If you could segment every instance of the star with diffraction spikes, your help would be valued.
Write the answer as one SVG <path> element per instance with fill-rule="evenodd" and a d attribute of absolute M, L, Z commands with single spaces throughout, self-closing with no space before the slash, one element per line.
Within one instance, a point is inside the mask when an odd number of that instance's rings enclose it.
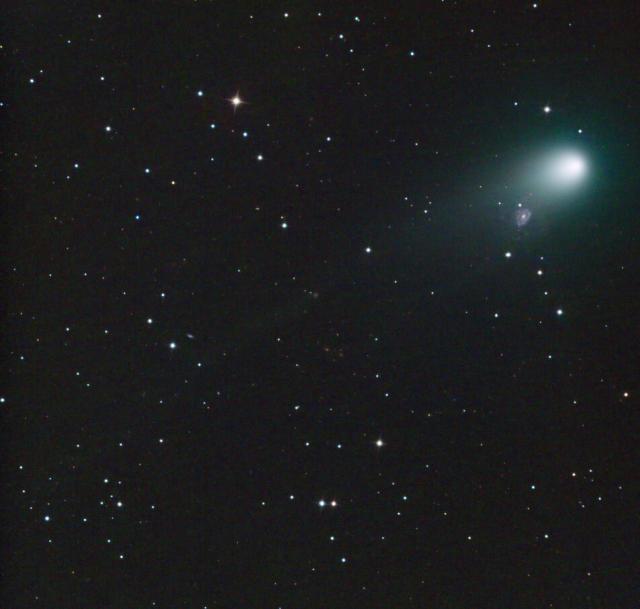
<path fill-rule="evenodd" d="M 240 97 L 239 90 L 233 97 L 227 100 L 231 103 L 234 109 L 234 113 L 238 108 L 239 106 L 245 104 L 246 102 Z"/>

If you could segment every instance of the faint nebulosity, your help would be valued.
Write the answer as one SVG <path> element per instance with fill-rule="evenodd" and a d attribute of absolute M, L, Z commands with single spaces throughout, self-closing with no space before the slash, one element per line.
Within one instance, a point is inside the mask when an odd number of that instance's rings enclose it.
<path fill-rule="evenodd" d="M 211 1 L 95 3 L 26 1 L 3 5 L 5 85 L 2 89 L 5 301 L 2 466 L 4 539 L 0 607 L 10 609 L 513 609 L 638 609 L 638 445 L 638 236 L 640 88 L 636 5 L 581 2 L 215 2 Z"/>

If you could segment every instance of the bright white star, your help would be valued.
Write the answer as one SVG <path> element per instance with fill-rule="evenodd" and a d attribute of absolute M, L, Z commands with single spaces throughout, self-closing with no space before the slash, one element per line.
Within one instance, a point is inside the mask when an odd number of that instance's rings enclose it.
<path fill-rule="evenodd" d="M 238 91 L 233 98 L 229 99 L 230 103 L 234 106 L 234 110 L 244 103 L 245 103 L 241 98 Z"/>

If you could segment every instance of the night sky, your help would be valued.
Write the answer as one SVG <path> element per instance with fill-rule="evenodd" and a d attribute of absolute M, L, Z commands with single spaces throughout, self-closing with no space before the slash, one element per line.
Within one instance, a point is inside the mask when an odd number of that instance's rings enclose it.
<path fill-rule="evenodd" d="M 34 2 L 5 4 L 1 48 L 6 70 L 1 94 L 5 381 L 2 396 L 2 607 L 8 609 L 637 609 L 640 598 L 638 566 L 640 429 L 638 410 L 640 76 L 636 2 L 505 1 L 343 2 Z"/>

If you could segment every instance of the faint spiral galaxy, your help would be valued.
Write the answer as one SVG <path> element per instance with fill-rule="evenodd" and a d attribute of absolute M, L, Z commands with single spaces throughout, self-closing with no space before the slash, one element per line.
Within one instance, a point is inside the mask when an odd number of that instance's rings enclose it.
<path fill-rule="evenodd" d="M 522 207 L 517 210 L 515 214 L 515 218 L 516 224 L 518 228 L 523 227 L 528 223 L 532 215 L 532 213 L 530 209 Z"/>

